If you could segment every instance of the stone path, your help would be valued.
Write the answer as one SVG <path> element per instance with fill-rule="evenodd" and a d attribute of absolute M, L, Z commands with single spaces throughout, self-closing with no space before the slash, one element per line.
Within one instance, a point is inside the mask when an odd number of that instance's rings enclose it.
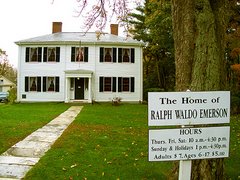
<path fill-rule="evenodd" d="M 23 140 L 14 145 L 0 156 L 0 180 L 11 180 L 22 179 L 26 174 L 39 160 L 51 147 L 54 143 L 61 135 L 66 128 L 72 123 L 75 118 L 80 112 L 82 108 L 81 106 L 73 106 L 61 114 L 46 125 L 31 134 Z"/>

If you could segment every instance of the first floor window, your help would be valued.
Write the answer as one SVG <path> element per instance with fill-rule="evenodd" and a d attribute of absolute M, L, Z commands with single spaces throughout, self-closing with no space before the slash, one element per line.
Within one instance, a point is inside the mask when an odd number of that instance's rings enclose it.
<path fill-rule="evenodd" d="M 25 91 L 27 92 L 31 91 L 32 92 L 41 92 L 41 77 L 25 77 Z"/>
<path fill-rule="evenodd" d="M 100 92 L 116 92 L 116 77 L 100 77 L 100 88 L 99 86 Z"/>
<path fill-rule="evenodd" d="M 135 90 L 135 78 L 133 77 L 100 77 L 99 90 L 101 92 L 116 92 L 117 89 L 118 91 L 119 92 L 134 92 Z"/>
<path fill-rule="evenodd" d="M 37 77 L 31 76 L 26 76 L 25 79 L 25 92 L 42 92 L 40 91 L 47 92 L 59 92 L 59 77 L 53 77 L 55 76 L 49 77 L 45 77 L 47 76 L 42 77 L 36 76 Z"/>
<path fill-rule="evenodd" d="M 43 80 L 43 92 L 59 92 L 59 77 L 45 77 L 44 75 Z"/>
<path fill-rule="evenodd" d="M 118 92 L 134 92 L 135 90 L 135 78 L 133 77 L 118 77 Z"/>

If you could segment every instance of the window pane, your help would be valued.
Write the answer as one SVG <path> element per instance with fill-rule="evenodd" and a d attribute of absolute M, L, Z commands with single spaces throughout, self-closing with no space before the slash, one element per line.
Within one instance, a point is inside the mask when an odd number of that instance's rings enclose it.
<path fill-rule="evenodd" d="M 105 77 L 104 80 L 104 91 L 111 91 L 111 77 Z"/>
<path fill-rule="evenodd" d="M 36 77 L 30 77 L 30 91 L 37 91 L 37 81 L 36 83 L 37 79 Z"/>
<path fill-rule="evenodd" d="M 110 48 L 105 48 L 105 52 L 104 61 L 107 62 L 112 62 L 112 49 Z"/>
<path fill-rule="evenodd" d="M 125 91 L 129 92 L 129 78 L 123 78 L 123 91 Z"/>
<path fill-rule="evenodd" d="M 55 81 L 54 77 L 48 77 L 47 79 L 47 83 L 48 91 L 54 91 L 55 89 Z"/>
<path fill-rule="evenodd" d="M 123 62 L 130 62 L 130 50 L 128 49 L 123 49 Z"/>
<path fill-rule="evenodd" d="M 37 53 L 37 48 L 31 48 L 30 51 L 30 61 L 33 62 L 37 62 L 37 58 L 38 54 Z"/>
<path fill-rule="evenodd" d="M 84 48 L 80 47 L 82 48 L 76 48 L 76 52 L 75 57 L 76 57 L 75 61 L 79 62 L 80 60 L 81 62 L 84 61 Z"/>
<path fill-rule="evenodd" d="M 56 49 L 54 48 L 48 48 L 48 61 L 53 62 L 57 61 L 56 60 Z"/>

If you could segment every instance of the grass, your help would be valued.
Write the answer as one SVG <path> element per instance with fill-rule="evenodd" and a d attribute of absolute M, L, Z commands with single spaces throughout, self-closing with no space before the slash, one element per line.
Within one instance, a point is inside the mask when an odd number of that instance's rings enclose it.
<path fill-rule="evenodd" d="M 64 133 L 62 137 L 57 141 L 49 152 L 42 158 L 37 166 L 31 171 L 27 175 L 26 179 L 40 179 L 44 178 L 49 179 L 127 179 L 165 179 L 168 172 L 171 167 L 171 163 L 148 163 L 148 138 L 147 117 L 146 119 L 147 110 L 146 105 L 135 105 L 127 104 L 119 106 L 113 106 L 110 104 L 103 104 L 99 105 L 85 105 L 80 114 Z"/>
<path fill-rule="evenodd" d="M 0 102 L 0 154 L 7 150 L 9 148 L 16 143 L 21 140 L 32 132 L 41 127 L 57 116 L 62 112 L 66 110 L 70 106 L 65 104 L 47 103 L 43 103 L 37 104 L 33 103 L 29 104 L 24 104 L 6 105 Z"/>
<path fill-rule="evenodd" d="M 102 179 L 165 179 L 172 168 L 172 162 L 148 162 L 148 136 L 147 113 L 147 105 L 126 104 L 115 107 L 110 104 L 95 104 L 93 105 L 85 105 L 80 114 L 53 146 L 39 162 L 27 175 L 25 179 Z M 21 128 L 15 128 L 19 126 L 17 115 L 9 119 L 11 126 L 9 134 L 9 138 L 16 138 L 16 134 L 27 134 L 24 130 L 32 131 L 51 119 L 49 115 L 44 115 L 48 109 L 54 109 L 52 117 L 56 116 L 57 112 L 61 112 L 69 106 L 62 104 L 20 104 L 10 106 L 0 106 L 0 116 L 1 118 L 2 107 L 4 107 L 6 111 L 13 112 L 22 116 L 26 119 L 24 124 L 28 122 L 35 125 L 35 127 L 30 127 L 34 125 L 26 125 Z M 225 159 L 226 173 L 227 179 L 237 179 L 240 175 L 238 170 L 240 166 L 240 153 L 239 149 L 240 145 L 240 130 L 238 116 L 231 117 L 231 128 L 230 157 Z M 10 126 L 6 118 L 5 123 L 0 122 L 0 128 L 3 129 Z M 5 144 L 8 139 L 0 137 L 0 144 Z M 35 109 L 35 115 L 28 111 L 29 107 Z M 15 131 L 12 136 L 11 131 Z M 27 116 L 33 116 L 29 119 Z M 41 116 L 44 118 L 37 118 Z"/>

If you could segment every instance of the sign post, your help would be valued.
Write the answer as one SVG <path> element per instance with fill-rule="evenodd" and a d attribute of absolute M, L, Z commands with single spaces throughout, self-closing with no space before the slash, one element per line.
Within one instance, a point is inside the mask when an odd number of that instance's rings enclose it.
<path fill-rule="evenodd" d="M 229 123 L 230 119 L 230 91 L 214 91 L 212 92 L 188 92 L 156 93 L 149 93 L 148 119 L 149 126 L 158 126 L 181 125 L 183 128 L 175 129 L 163 129 L 159 130 L 155 129 L 149 130 L 149 161 L 167 161 L 180 160 L 179 169 L 179 180 L 190 180 L 191 176 L 191 160 L 196 159 L 223 158 L 229 156 L 230 128 L 229 126 L 215 127 L 192 127 L 193 125 L 208 124 L 214 124 Z"/>

